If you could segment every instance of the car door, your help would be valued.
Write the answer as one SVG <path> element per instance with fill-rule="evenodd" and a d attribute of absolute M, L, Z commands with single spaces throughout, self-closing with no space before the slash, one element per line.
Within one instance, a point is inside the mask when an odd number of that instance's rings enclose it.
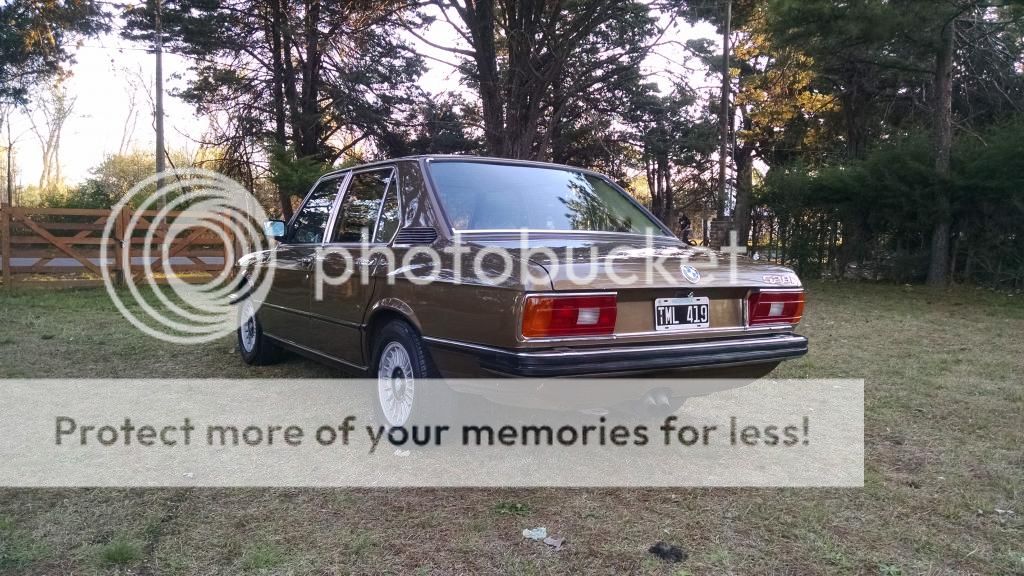
<path fill-rule="evenodd" d="M 330 216 L 345 175 L 329 175 L 317 182 L 289 223 L 283 241 L 277 245 L 273 261 L 274 277 L 261 310 L 261 320 L 264 330 L 270 335 L 308 348 L 313 342 L 309 335 L 309 304 L 312 282 L 312 270 L 316 251 L 322 246 Z"/>
<path fill-rule="evenodd" d="M 366 365 L 361 343 L 363 320 L 373 292 L 375 266 L 385 261 L 382 253 L 398 229 L 399 208 L 397 172 L 391 165 L 356 171 L 352 174 L 332 224 L 333 230 L 329 242 L 319 257 L 318 272 L 323 274 L 320 298 L 315 292 L 310 305 L 311 328 L 310 333 L 315 340 L 317 349 L 347 364 L 362 367 Z M 351 268 L 352 273 L 342 282 L 346 268 Z"/>

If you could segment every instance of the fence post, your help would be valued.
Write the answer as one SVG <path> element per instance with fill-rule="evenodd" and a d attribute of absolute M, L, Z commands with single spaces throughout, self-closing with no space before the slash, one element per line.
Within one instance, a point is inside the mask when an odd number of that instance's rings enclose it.
<path fill-rule="evenodd" d="M 237 251 L 235 247 L 237 243 L 236 240 L 231 232 L 231 229 L 226 222 L 221 222 L 221 226 L 224 233 L 225 239 L 222 246 L 222 254 L 223 262 L 222 264 L 226 274 L 230 274 L 233 264 L 232 256 L 237 257 Z"/>
<path fill-rule="evenodd" d="M 113 274 L 116 285 L 120 286 L 124 285 L 124 273 L 121 262 L 122 263 L 124 244 L 124 223 L 123 219 L 124 207 L 122 207 L 115 213 L 112 211 L 109 218 L 114 218 L 114 261 L 109 268 Z"/>
<path fill-rule="evenodd" d="M 13 282 L 11 266 L 11 243 L 10 238 L 11 228 L 10 224 L 11 220 L 10 208 L 8 204 L 4 203 L 0 205 L 0 255 L 0 265 L 2 265 L 2 277 L 4 288 L 10 288 Z"/>
<path fill-rule="evenodd" d="M 131 214 L 130 209 L 123 205 L 118 216 L 117 225 L 119 228 L 119 240 L 120 254 L 122 259 L 119 263 L 120 271 L 120 280 L 122 285 L 134 284 L 134 279 L 133 272 L 131 267 L 132 259 L 132 240 L 128 225 L 131 219 Z"/>

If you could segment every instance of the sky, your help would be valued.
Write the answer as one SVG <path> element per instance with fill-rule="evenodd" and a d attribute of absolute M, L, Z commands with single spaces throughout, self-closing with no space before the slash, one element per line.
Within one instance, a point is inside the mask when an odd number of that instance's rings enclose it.
<path fill-rule="evenodd" d="M 62 134 L 60 158 L 62 175 L 68 184 L 78 183 L 90 176 L 90 169 L 101 163 L 107 156 L 118 153 L 127 134 L 126 150 L 155 150 L 152 98 L 154 56 L 142 45 L 125 41 L 112 34 L 88 39 L 74 51 L 75 61 L 70 67 L 71 75 L 66 84 L 69 95 L 75 98 L 73 113 L 66 123 Z M 172 54 L 164 53 L 165 113 L 165 144 L 168 149 L 193 152 L 199 148 L 197 142 L 208 127 L 207 120 L 196 115 L 193 108 L 170 94 L 186 85 L 188 76 L 188 59 Z M 25 113 L 19 113 L 11 121 L 11 136 L 14 142 L 17 181 L 19 185 L 37 184 L 41 170 L 41 146 Z M 665 46 L 646 63 L 647 68 L 656 73 L 655 79 L 665 91 L 670 87 L 669 71 L 687 75 L 693 85 L 712 88 L 716 82 L 705 79 L 703 71 L 685 69 L 693 64 L 679 61 L 679 47 Z M 459 76 L 447 65 L 427 59 L 427 71 L 419 83 L 432 93 L 461 90 Z M 706 23 L 693 26 L 680 22 L 666 36 L 679 41 L 701 37 L 715 38 L 714 28 Z M 439 22 L 420 34 L 437 44 L 450 45 L 460 40 L 445 23 Z M 451 56 L 410 37 L 409 41 L 422 53 L 451 62 Z M 6 132 L 1 139 L 6 143 Z"/>

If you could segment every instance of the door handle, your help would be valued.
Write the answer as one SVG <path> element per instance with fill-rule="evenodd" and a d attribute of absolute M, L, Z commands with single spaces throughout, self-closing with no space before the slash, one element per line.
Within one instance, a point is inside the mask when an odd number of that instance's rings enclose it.
<path fill-rule="evenodd" d="M 299 259 L 298 262 L 303 266 L 309 267 L 312 263 L 315 257 L 311 256 L 307 256 Z"/>

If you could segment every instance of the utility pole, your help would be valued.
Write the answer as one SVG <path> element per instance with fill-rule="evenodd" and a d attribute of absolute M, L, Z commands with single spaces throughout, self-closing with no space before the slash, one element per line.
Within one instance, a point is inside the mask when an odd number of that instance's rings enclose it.
<path fill-rule="evenodd" d="M 725 0 L 726 11 L 723 29 L 723 43 L 722 62 L 723 66 L 721 102 L 719 170 L 720 176 L 719 190 L 718 217 L 721 218 L 725 216 L 726 206 L 728 202 L 727 191 L 727 164 L 729 129 L 729 103 L 731 87 L 729 68 L 729 39 L 731 30 L 731 0 Z"/>
<path fill-rule="evenodd" d="M 155 0 L 155 30 L 156 34 L 154 51 L 155 55 L 155 94 L 154 105 L 156 141 L 156 172 L 161 175 L 165 169 L 164 124 L 163 93 L 162 56 L 162 26 L 161 22 L 162 0 Z M 157 182 L 158 189 L 164 185 L 163 179 L 161 177 Z"/>
<path fill-rule="evenodd" d="M 11 135 L 10 117 L 8 114 L 7 123 L 7 138 L 8 142 L 6 158 L 7 176 L 7 203 L 9 207 L 14 205 L 13 197 L 14 191 L 14 169 L 12 157 L 13 143 Z"/>

